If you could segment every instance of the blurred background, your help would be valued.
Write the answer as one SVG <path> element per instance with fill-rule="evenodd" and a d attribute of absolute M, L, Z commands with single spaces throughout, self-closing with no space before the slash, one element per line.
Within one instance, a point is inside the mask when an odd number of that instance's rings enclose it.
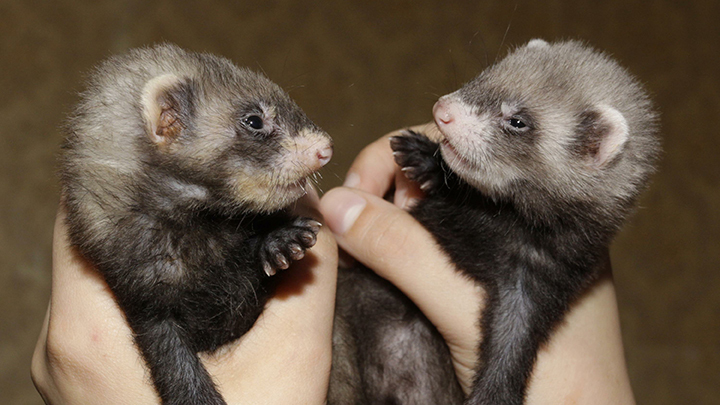
<path fill-rule="evenodd" d="M 314 6 L 302 1 L 178 1 L 106 0 L 0 1 L 0 404 L 42 404 L 30 380 L 29 365 L 50 292 L 52 226 L 58 199 L 55 159 L 61 137 L 59 126 L 75 101 L 85 73 L 100 60 L 113 53 L 161 41 L 173 42 L 192 50 L 215 52 L 266 74 L 285 88 L 310 117 L 336 139 L 336 155 L 324 171 L 323 190 L 339 185 L 353 157 L 364 145 L 391 130 L 431 120 L 431 108 L 437 97 L 454 90 L 512 47 L 537 37 L 548 39 L 581 38 L 615 56 L 647 85 L 661 112 L 665 153 L 650 190 L 642 198 L 640 209 L 614 243 L 611 251 L 618 293 L 627 363 L 638 404 L 720 404 L 720 140 L 718 136 L 720 53 L 720 2 L 715 0 L 678 2 L 674 0 L 542 1 L 333 1 Z"/>

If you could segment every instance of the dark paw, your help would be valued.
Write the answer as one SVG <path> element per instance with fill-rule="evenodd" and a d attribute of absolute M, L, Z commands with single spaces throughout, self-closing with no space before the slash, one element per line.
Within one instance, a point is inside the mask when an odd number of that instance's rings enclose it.
<path fill-rule="evenodd" d="M 440 163 L 440 156 L 439 145 L 426 137 L 413 131 L 407 130 L 400 136 L 395 136 L 390 138 L 390 143 L 395 161 L 401 168 L 407 178 L 412 181 L 417 183 L 423 191 L 427 192 L 437 188 L 442 182 L 443 178 L 443 174 Z"/>
<path fill-rule="evenodd" d="M 304 217 L 298 217 L 289 224 L 270 233 L 266 238 L 260 250 L 260 258 L 264 272 L 269 276 L 276 274 L 278 270 L 282 270 L 286 269 L 290 266 L 291 262 L 302 259 L 305 255 L 306 250 L 314 246 L 317 240 L 317 234 L 323 224 L 313 219 Z"/>

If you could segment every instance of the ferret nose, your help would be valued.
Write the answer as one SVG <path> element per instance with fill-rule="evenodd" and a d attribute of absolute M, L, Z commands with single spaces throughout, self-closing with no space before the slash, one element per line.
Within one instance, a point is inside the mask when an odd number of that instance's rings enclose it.
<path fill-rule="evenodd" d="M 333 154 L 333 149 L 332 145 L 329 145 L 322 148 L 317 151 L 317 159 L 319 163 L 320 167 L 321 167 L 327 164 L 330 160 Z"/>
<path fill-rule="evenodd" d="M 455 119 L 455 115 L 450 103 L 442 96 L 435 104 L 433 108 L 433 114 L 437 125 L 441 127 L 445 125 L 451 124 Z"/>

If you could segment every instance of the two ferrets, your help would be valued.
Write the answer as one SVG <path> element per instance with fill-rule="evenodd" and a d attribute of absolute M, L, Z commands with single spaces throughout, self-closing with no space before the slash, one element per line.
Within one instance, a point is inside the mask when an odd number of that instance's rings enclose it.
<path fill-rule="evenodd" d="M 190 53 L 171 45 L 162 45 L 111 58 L 98 67 L 68 124 L 61 162 L 61 183 L 71 243 L 99 269 L 122 308 L 163 404 L 225 404 L 196 353 L 212 351 L 249 331 L 270 296 L 268 277 L 301 257 L 315 244 L 320 222 L 292 215 L 285 209 L 304 194 L 310 176 L 327 163 L 333 152 L 329 136 L 309 120 L 285 92 L 262 75 L 237 67 L 226 59 L 207 54 Z"/>
<path fill-rule="evenodd" d="M 432 235 L 460 271 L 485 286 L 488 301 L 481 320 L 483 338 L 479 348 L 480 359 L 469 397 L 464 401 L 468 405 L 521 405 L 524 401 L 527 383 L 534 366 L 538 350 L 566 314 L 571 304 L 598 278 L 608 246 L 644 188 L 659 153 L 657 115 L 640 83 L 609 57 L 575 41 L 552 43 L 535 39 L 484 71 L 458 91 L 441 98 L 434 107 L 434 116 L 443 138 L 439 144 L 411 131 L 390 140 L 395 159 L 409 179 L 418 183 L 427 196 L 409 211 Z M 351 269 L 340 277 L 336 334 L 336 352 L 331 390 L 331 403 L 445 404 L 464 402 L 448 377 L 453 370 L 445 348 L 438 349 L 438 335 L 414 305 L 368 270 Z M 404 373 L 386 373 L 397 366 L 387 354 L 395 350 L 405 350 Z M 449 388 L 443 394 L 435 391 L 440 384 Z M 362 283 L 369 286 L 364 292 L 355 288 Z"/>
<path fill-rule="evenodd" d="M 283 209 L 302 194 L 306 177 L 326 163 L 331 153 L 330 141 L 279 88 L 260 75 L 237 68 L 224 59 L 162 46 L 111 59 L 100 67 L 69 126 L 61 174 L 71 240 L 100 270 L 123 309 L 164 403 L 224 404 L 196 355 L 201 351 L 211 351 L 248 331 L 268 298 L 267 276 L 297 260 L 313 245 L 319 224 L 309 219 L 293 217 Z M 408 178 L 419 183 L 427 196 L 411 210 L 462 272 L 485 285 L 489 302 L 483 314 L 479 365 L 468 404 L 522 404 L 539 346 L 545 343 L 572 303 L 597 277 L 604 253 L 644 186 L 659 152 L 656 114 L 638 82 L 608 57 L 577 42 L 549 43 L 534 39 L 454 93 L 442 98 L 433 110 L 444 139 L 439 144 L 413 132 L 393 139 L 391 145 Z M 459 403 L 462 399 L 443 340 L 422 315 L 401 293 L 366 271 L 341 274 L 330 403 Z M 405 350 L 402 358 L 387 357 L 396 347 Z"/>

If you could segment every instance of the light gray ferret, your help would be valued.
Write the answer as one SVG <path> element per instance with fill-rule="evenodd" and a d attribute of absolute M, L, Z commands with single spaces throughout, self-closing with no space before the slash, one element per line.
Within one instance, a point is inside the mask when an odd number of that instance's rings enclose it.
<path fill-rule="evenodd" d="M 109 58 L 95 70 L 69 123 L 60 164 L 61 183 L 71 243 L 100 270 L 125 315 L 163 404 L 213 405 L 226 404 L 199 359 L 198 352 L 211 352 L 246 333 L 261 313 L 272 290 L 271 276 L 302 257 L 315 244 L 320 222 L 291 214 L 287 208 L 305 193 L 309 177 L 328 162 L 332 154 L 332 142 L 279 87 L 264 76 L 232 64 L 229 60 L 209 54 L 187 52 L 173 45 L 160 45 Z"/>
<path fill-rule="evenodd" d="M 333 404 L 428 404 L 519 405 L 524 403 L 528 379 L 533 371 L 538 349 L 546 343 L 573 303 L 598 279 L 607 262 L 607 249 L 645 187 L 659 153 L 657 115 L 640 83 L 608 56 L 576 41 L 552 43 L 534 39 L 491 66 L 456 92 L 440 98 L 434 108 L 434 118 L 444 138 L 438 143 L 411 131 L 390 140 L 395 159 L 409 179 L 418 183 L 427 196 L 409 211 L 432 235 L 460 272 L 484 286 L 488 300 L 480 321 L 483 336 L 471 392 L 466 399 L 457 382 L 447 348 L 436 331 L 406 296 L 364 267 L 340 271 L 335 332 L 335 350 L 329 402 Z"/>

